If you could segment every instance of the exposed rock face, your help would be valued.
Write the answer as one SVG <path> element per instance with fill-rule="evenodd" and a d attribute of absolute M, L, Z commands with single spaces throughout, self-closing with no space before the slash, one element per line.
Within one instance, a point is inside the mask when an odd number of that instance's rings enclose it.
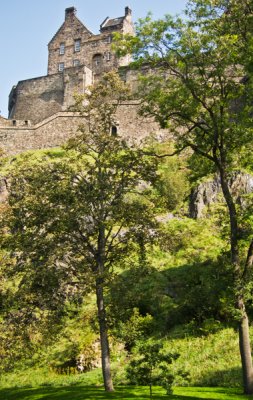
<path fill-rule="evenodd" d="M 6 179 L 2 178 L 0 180 L 0 203 L 4 203 L 7 198 L 8 194 L 7 187 L 7 183 Z"/>
<path fill-rule="evenodd" d="M 204 208 L 210 206 L 211 204 L 220 200 L 221 190 L 220 179 L 216 176 L 214 180 L 202 183 L 192 190 L 190 197 L 189 212 L 191 218 L 199 218 L 202 216 Z M 236 171 L 231 177 L 230 182 L 230 186 L 232 194 L 235 198 L 236 202 L 242 206 L 246 205 L 242 196 L 253 192 L 253 176 L 249 174 L 243 173 Z"/>

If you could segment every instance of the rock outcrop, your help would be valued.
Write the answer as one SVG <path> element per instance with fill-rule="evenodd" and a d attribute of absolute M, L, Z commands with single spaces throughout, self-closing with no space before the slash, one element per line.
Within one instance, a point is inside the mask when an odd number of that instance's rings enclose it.
<path fill-rule="evenodd" d="M 208 181 L 202 183 L 192 190 L 190 197 L 189 212 L 191 218 L 200 218 L 203 214 L 204 209 L 214 203 L 222 200 L 222 194 L 220 180 L 217 175 L 212 181 Z M 249 174 L 237 171 L 232 174 L 230 181 L 230 186 L 233 197 L 234 196 L 236 203 L 242 205 L 240 206 L 245 206 L 245 201 L 242 195 L 248 194 L 253 192 L 253 176 Z"/>

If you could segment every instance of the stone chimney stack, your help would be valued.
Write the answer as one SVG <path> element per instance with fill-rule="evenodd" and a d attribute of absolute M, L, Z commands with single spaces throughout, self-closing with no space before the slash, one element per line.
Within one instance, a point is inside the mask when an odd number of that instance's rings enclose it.
<path fill-rule="evenodd" d="M 65 11 L 65 20 L 70 17 L 75 15 L 76 13 L 76 8 L 74 7 L 68 7 L 70 8 L 66 8 Z"/>
<path fill-rule="evenodd" d="M 132 15 L 132 11 L 129 7 L 125 7 L 125 16 Z"/>

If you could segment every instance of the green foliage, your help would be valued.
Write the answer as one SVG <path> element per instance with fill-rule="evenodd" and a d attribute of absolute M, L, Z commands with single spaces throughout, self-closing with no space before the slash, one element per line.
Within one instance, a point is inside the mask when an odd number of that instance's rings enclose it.
<path fill-rule="evenodd" d="M 99 341 L 98 333 L 92 328 L 95 312 L 96 314 L 95 304 L 86 297 L 84 306 L 79 308 L 71 306 L 72 310 L 69 311 L 62 322 L 63 327 L 60 333 L 51 346 L 44 349 L 44 354 L 41 355 L 40 362 L 51 367 L 54 370 L 60 373 L 66 373 L 70 371 L 76 373 L 78 369 L 78 366 L 81 367 L 82 373 L 88 371 L 97 365 L 98 360 L 100 360 L 99 347 L 97 345 Z"/>
<path fill-rule="evenodd" d="M 199 386 L 241 387 L 242 381 L 240 363 L 240 356 L 238 350 L 238 340 L 236 331 L 230 328 L 220 329 L 216 332 L 212 333 L 207 331 L 207 334 L 194 336 L 192 334 L 192 326 L 177 327 L 171 332 L 166 343 L 166 347 L 171 351 L 180 352 L 180 357 L 171 365 L 172 371 L 175 375 L 175 386 Z M 185 372 L 185 377 L 176 372 L 182 370 Z M 209 321 L 209 326 L 211 325 L 211 321 Z"/>
<path fill-rule="evenodd" d="M 169 366 L 179 355 L 175 353 L 166 353 L 162 352 L 163 348 L 163 344 L 160 342 L 145 341 L 147 342 L 140 342 L 137 348 L 134 356 L 131 360 L 127 368 L 127 371 L 130 381 L 135 384 L 142 385 L 148 385 L 150 388 L 150 398 L 152 398 L 152 386 L 157 385 L 163 386 L 166 390 L 167 394 L 172 394 L 172 390 L 173 376 L 169 370 Z"/>
<path fill-rule="evenodd" d="M 154 329 L 154 325 L 152 316 L 148 314 L 143 316 L 140 313 L 138 309 L 134 307 L 132 314 L 126 321 L 122 321 L 122 319 L 120 319 L 116 322 L 114 327 L 113 332 L 116 337 L 123 342 L 126 349 L 130 351 L 137 341 L 146 337 L 148 338 L 151 333 Z"/>
<path fill-rule="evenodd" d="M 179 153 L 189 147 L 194 154 L 190 165 L 198 170 L 194 177 L 208 175 L 214 172 L 218 174 L 226 206 L 225 213 L 229 220 L 227 240 L 230 244 L 230 264 L 233 274 L 232 291 L 237 310 L 234 314 L 234 320 L 240 325 L 239 334 L 245 393 L 253 393 L 253 375 L 252 362 L 248 362 L 251 351 L 247 327 L 244 321 L 248 321 L 246 307 L 249 297 L 248 284 L 252 277 L 253 255 L 252 227 L 243 233 L 249 244 L 243 249 L 240 242 L 241 233 L 239 223 L 240 219 L 236 204 L 237 199 L 231 187 L 231 180 L 234 169 L 251 168 L 251 157 L 245 156 L 251 152 L 253 132 L 253 92 L 252 55 L 248 50 L 252 48 L 252 8 L 248 1 L 242 1 L 242 5 L 236 1 L 193 0 L 188 3 L 187 18 L 183 20 L 177 17 L 165 16 L 162 20 L 154 21 L 149 17 L 140 21 L 137 30 L 137 37 L 127 43 L 129 38 L 119 38 L 122 53 L 132 50 L 137 60 L 136 66 L 141 69 L 143 65 L 151 65 L 152 71 L 142 75 L 139 94 L 142 99 L 142 115 L 152 115 L 162 127 L 169 128 L 176 141 L 176 147 Z M 205 161 L 201 167 L 201 158 Z M 241 207 L 241 214 L 245 211 Z M 238 156 L 243 152 L 243 157 Z M 238 163 L 243 160 L 243 165 Z"/>
<path fill-rule="evenodd" d="M 230 321 L 234 307 L 232 296 L 233 277 L 226 254 L 227 247 L 220 234 L 220 230 L 212 220 L 194 220 L 187 218 L 176 219 L 175 218 L 162 225 L 159 246 L 157 244 L 147 247 L 147 263 L 140 268 L 137 264 L 123 271 L 115 279 L 110 288 L 110 316 L 113 320 L 115 336 L 122 338 L 121 332 L 127 331 L 124 326 L 129 327 L 134 314 L 133 309 L 137 307 L 142 317 L 152 316 L 152 320 L 148 326 L 145 335 L 165 335 L 174 325 L 194 323 L 194 332 L 202 332 L 204 320 Z M 126 341 L 127 348 L 131 347 L 127 339 Z"/>
<path fill-rule="evenodd" d="M 153 207 L 150 201 L 142 201 L 145 190 L 141 185 L 148 186 L 156 179 L 156 160 L 148 157 L 139 149 L 133 148 L 120 138 L 111 135 L 111 129 L 115 122 L 115 112 L 120 101 L 127 98 L 127 90 L 124 84 L 115 73 L 109 73 L 77 102 L 76 109 L 83 112 L 88 121 L 88 126 L 81 126 L 76 136 L 70 140 L 66 147 L 55 154 L 48 152 L 31 157 L 27 154 L 18 158 L 17 163 L 10 169 L 9 178 L 8 214 L 3 220 L 4 246 L 17 257 L 12 273 L 20 278 L 14 306 L 12 310 L 12 323 L 17 327 L 22 324 L 28 343 L 31 338 L 27 331 L 36 329 L 43 337 L 47 331 L 55 335 L 61 327 L 60 322 L 65 314 L 68 303 L 81 304 L 85 295 L 90 292 L 96 292 L 102 359 L 106 390 L 112 390 L 113 386 L 109 375 L 109 347 L 107 331 L 106 306 L 104 299 L 104 291 L 114 276 L 113 267 L 131 252 L 136 243 L 147 241 L 156 224 L 153 217 Z M 57 362 L 63 365 L 69 362 L 74 364 L 80 349 L 77 342 L 64 342 L 62 351 L 56 350 Z"/>
<path fill-rule="evenodd" d="M 173 144 L 170 142 L 167 143 L 153 144 L 153 146 L 148 148 L 147 153 L 154 154 L 158 157 L 162 154 L 162 158 L 159 160 L 158 171 L 158 178 L 154 183 L 152 192 L 154 201 L 161 212 L 164 211 L 179 212 L 183 206 L 189 191 L 187 160 L 186 156 L 175 155 L 171 157 L 163 157 L 164 153 L 174 153 Z"/>
<path fill-rule="evenodd" d="M 195 220 L 188 218 L 182 218 L 180 219 L 171 219 L 170 221 L 163 225 L 162 229 L 163 239 L 161 242 L 161 249 L 167 252 L 172 259 L 170 264 L 177 265 L 187 264 L 192 262 L 204 262 L 210 260 L 215 260 L 220 255 L 228 249 L 221 236 L 220 227 L 211 219 L 203 219 Z"/>

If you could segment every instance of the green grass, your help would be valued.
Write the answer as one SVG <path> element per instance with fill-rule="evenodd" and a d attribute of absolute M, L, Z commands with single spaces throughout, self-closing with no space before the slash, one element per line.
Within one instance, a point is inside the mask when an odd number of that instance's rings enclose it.
<path fill-rule="evenodd" d="M 42 368 L 28 368 L 18 371 L 17 369 L 13 372 L 3 374 L 0 378 L 0 388 L 12 389 L 14 388 L 21 389 L 26 388 L 49 387 L 62 387 L 60 386 L 69 387 L 78 385 L 85 386 L 90 386 L 97 387 L 102 386 L 103 381 L 101 369 L 98 368 L 84 374 L 72 374 L 68 375 L 62 374 L 58 374 L 52 370 L 46 367 Z"/>
<path fill-rule="evenodd" d="M 84 374 L 68 375 L 60 375 L 46 368 L 35 369 L 31 368 L 18 371 L 2 375 L 0 381 L 0 400 L 7 400 L 81 400 L 88 399 L 92 400 L 117 399 L 138 399 L 140 400 L 149 399 L 149 387 L 122 386 L 116 386 L 115 392 L 111 393 L 107 393 L 103 390 L 101 369 L 97 369 Z M 206 387 L 175 387 L 173 396 L 169 396 L 165 395 L 165 390 L 155 386 L 153 399 L 159 400 L 160 399 L 176 400 L 209 399 L 245 400 L 249 399 L 253 400 L 253 397 L 247 396 L 243 396 L 241 388 L 221 388 L 214 387 L 210 388 Z"/>
<path fill-rule="evenodd" d="M 88 399 L 92 400 L 117 399 L 123 399 L 127 400 L 136 399 L 142 400 L 149 399 L 149 389 L 146 387 L 117 387 L 114 393 L 105 393 L 104 389 L 100 387 L 95 387 L 78 385 L 76 386 L 71 386 L 24 388 L 23 389 L 17 388 L 0 389 L 0 396 L 1 400 L 37 400 L 41 399 L 46 400 L 81 400 Z M 163 390 L 159 388 L 154 388 L 154 392 L 153 399 L 189 400 L 196 399 L 243 400 L 251 399 L 253 397 L 241 395 L 240 389 L 216 388 L 176 388 L 174 394 L 170 396 L 165 395 Z"/>
<path fill-rule="evenodd" d="M 166 346 L 169 351 L 175 351 L 181 355 L 173 364 L 171 368 L 175 371 L 181 369 L 188 374 L 186 381 L 177 376 L 176 381 L 177 386 L 217 387 L 236 387 L 240 388 L 242 385 L 242 376 L 238 340 L 238 335 L 232 328 L 226 328 L 215 333 L 196 337 L 190 335 L 183 337 L 183 332 L 179 330 L 179 335 L 175 334 L 175 338 L 168 338 Z"/>

